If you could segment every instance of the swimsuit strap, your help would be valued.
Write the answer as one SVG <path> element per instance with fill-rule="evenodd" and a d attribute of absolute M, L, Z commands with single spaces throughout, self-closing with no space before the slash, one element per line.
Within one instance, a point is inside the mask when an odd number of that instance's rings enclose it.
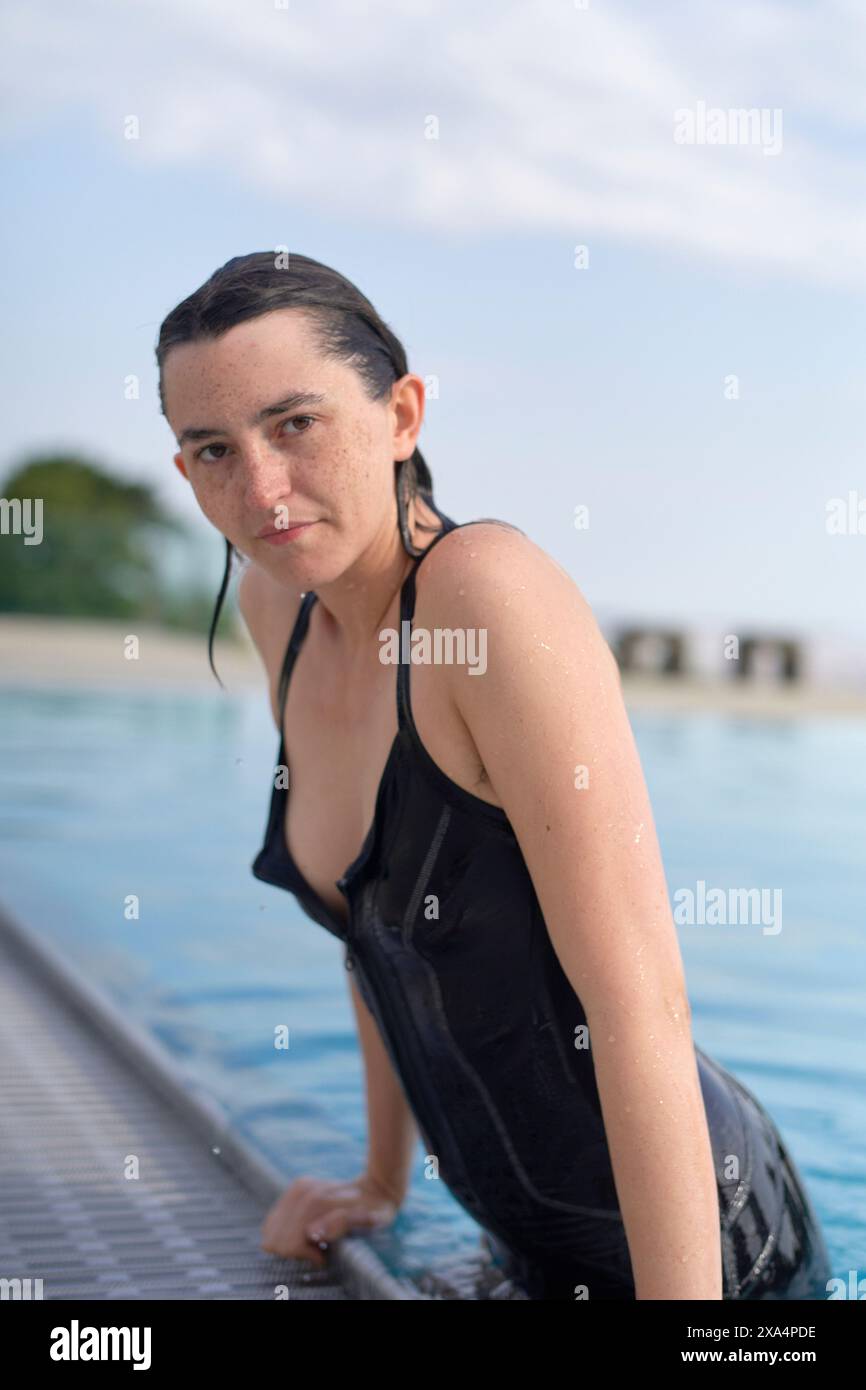
<path fill-rule="evenodd" d="M 445 525 L 423 552 L 417 557 L 402 587 L 401 596 L 401 622 L 408 619 L 411 623 L 414 613 L 416 591 L 415 584 L 418 567 L 426 555 L 451 531 L 478 524 L 494 524 L 525 534 L 511 523 L 504 522 L 497 518 L 481 518 L 461 523 L 457 523 L 437 510 Z"/>
<path fill-rule="evenodd" d="M 307 631 L 311 610 L 318 596 L 311 589 L 304 594 L 284 656 L 278 686 L 278 706 L 280 714 L 280 729 L 282 742 L 285 704 L 289 682 L 296 657 Z M 436 513 L 443 522 L 443 527 L 424 550 L 416 556 L 401 589 L 400 618 L 411 622 L 414 615 L 416 593 L 415 582 L 419 565 L 426 555 L 451 531 L 482 522 L 494 523 L 515 530 L 521 529 L 494 518 L 484 518 L 459 524 L 436 508 Z M 408 666 L 401 661 L 398 665 L 397 692 L 398 718 L 402 726 L 404 705 L 410 720 L 408 693 Z"/>
<path fill-rule="evenodd" d="M 407 634 L 405 646 L 407 655 L 410 651 L 411 634 L 416 598 L 416 577 L 419 566 L 424 557 L 451 531 L 483 523 L 500 525 L 524 534 L 519 528 L 497 518 L 482 518 L 457 524 L 441 513 L 436 513 L 441 516 L 445 525 L 443 529 L 415 561 L 402 587 L 401 598 L 399 647 L 400 655 L 397 672 L 397 705 L 398 725 L 401 730 L 408 724 L 416 733 L 411 709 L 409 673 L 411 657 L 403 661 L 403 633 Z M 404 623 L 408 623 L 408 628 L 404 628 Z"/>
<path fill-rule="evenodd" d="M 299 648 L 306 634 L 311 610 L 316 598 L 315 592 L 311 590 L 304 594 L 286 650 L 281 670 L 278 689 L 278 706 L 280 714 L 280 724 L 281 742 L 284 738 L 283 729 L 285 704 L 290 677 Z"/>
<path fill-rule="evenodd" d="M 289 682 L 298 651 L 306 635 L 311 610 L 317 597 L 312 589 L 304 594 L 283 659 L 278 686 L 278 705 L 280 716 L 280 732 L 283 739 L 284 712 Z M 434 507 L 436 513 L 444 523 L 444 529 L 436 535 L 428 550 L 432 548 L 448 530 L 455 529 L 458 524 Z M 427 552 L 426 550 L 417 556 L 410 572 L 410 577 L 414 575 L 417 565 Z"/>
<path fill-rule="evenodd" d="M 421 553 L 416 556 L 401 589 L 400 614 L 402 622 L 407 616 L 410 620 L 414 613 L 415 591 L 415 580 L 418 568 L 425 557 L 447 534 L 463 525 L 472 523 L 457 523 L 440 512 L 438 514 L 443 522 L 443 527 Z"/>

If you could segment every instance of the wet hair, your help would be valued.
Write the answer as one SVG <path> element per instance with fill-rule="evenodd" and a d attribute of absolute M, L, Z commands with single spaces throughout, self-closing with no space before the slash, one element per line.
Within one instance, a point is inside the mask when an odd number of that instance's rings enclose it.
<path fill-rule="evenodd" d="M 161 413 L 165 415 L 163 369 L 167 355 L 174 346 L 218 337 L 237 324 L 278 309 L 291 308 L 301 310 L 312 324 L 318 351 L 327 358 L 345 363 L 356 371 L 371 402 L 383 399 L 396 381 L 409 371 L 403 345 L 356 286 L 334 269 L 300 254 L 265 251 L 231 258 L 167 315 L 161 325 L 156 349 Z M 399 530 L 405 550 L 414 558 L 423 552 L 413 545 L 408 526 L 408 504 L 418 494 L 443 522 L 447 520 L 434 502 L 432 476 L 420 450 L 416 447 L 410 458 L 397 462 L 395 478 Z M 234 548 L 226 537 L 225 567 L 208 637 L 208 656 L 211 669 L 221 685 L 213 660 L 214 637 L 232 571 Z"/>

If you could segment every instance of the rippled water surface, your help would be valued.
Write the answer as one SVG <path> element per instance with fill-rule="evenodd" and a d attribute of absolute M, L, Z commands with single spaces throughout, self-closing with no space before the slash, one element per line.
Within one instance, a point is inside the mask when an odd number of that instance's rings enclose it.
<path fill-rule="evenodd" d="M 21 919 L 56 943 L 215 1095 L 243 1133 L 288 1175 L 354 1176 L 364 1163 L 365 1119 L 361 1062 L 339 942 L 304 916 L 287 893 L 253 879 L 249 867 L 262 841 L 278 738 L 259 697 L 101 694 L 10 690 L 0 692 L 0 900 Z M 781 929 L 690 921 L 679 926 L 697 1043 L 742 1079 L 770 1110 L 799 1165 L 824 1226 L 834 1274 L 866 1276 L 864 988 L 866 873 L 866 723 L 814 719 L 800 723 L 652 714 L 632 718 L 654 809 L 673 905 L 680 890 L 752 888 L 780 889 Z M 412 1277 L 440 1269 L 457 1288 L 478 1254 L 479 1230 L 439 1183 L 425 1180 L 420 1146 L 416 1178 L 396 1224 L 373 1240 L 389 1267 Z M 129 921 L 123 910 L 131 894 L 139 899 L 139 917 Z M 274 1048 L 275 1028 L 288 1027 L 289 1049 Z"/>

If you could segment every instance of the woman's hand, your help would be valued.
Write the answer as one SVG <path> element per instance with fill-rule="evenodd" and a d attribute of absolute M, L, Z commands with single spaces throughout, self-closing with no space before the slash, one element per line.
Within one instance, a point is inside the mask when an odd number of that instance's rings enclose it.
<path fill-rule="evenodd" d="M 319 1267 L 326 1266 L 328 1248 L 334 1241 L 351 1232 L 367 1230 L 390 1224 L 395 1218 L 399 1205 L 396 1194 L 390 1193 L 375 1179 L 366 1173 L 357 1179 L 346 1181 L 299 1177 L 277 1200 L 266 1215 L 261 1228 L 261 1249 L 286 1258 L 307 1259 Z"/>

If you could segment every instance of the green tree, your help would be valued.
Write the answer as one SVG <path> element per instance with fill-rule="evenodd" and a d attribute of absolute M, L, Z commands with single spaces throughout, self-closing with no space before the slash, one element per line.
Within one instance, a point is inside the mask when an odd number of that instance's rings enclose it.
<path fill-rule="evenodd" d="M 32 456 L 6 477 L 0 499 L 0 611 L 114 619 L 137 618 L 163 626 L 207 633 L 216 595 L 199 582 L 179 584 L 168 579 L 161 559 L 193 539 L 187 526 L 163 508 L 148 484 L 123 480 L 83 458 L 71 455 Z M 19 499 L 24 526 L 38 537 L 37 518 L 41 515 L 41 537 L 37 543 L 25 544 L 25 536 L 14 529 L 15 499 Z M 236 618 L 227 604 L 226 636 L 237 637 Z"/>

